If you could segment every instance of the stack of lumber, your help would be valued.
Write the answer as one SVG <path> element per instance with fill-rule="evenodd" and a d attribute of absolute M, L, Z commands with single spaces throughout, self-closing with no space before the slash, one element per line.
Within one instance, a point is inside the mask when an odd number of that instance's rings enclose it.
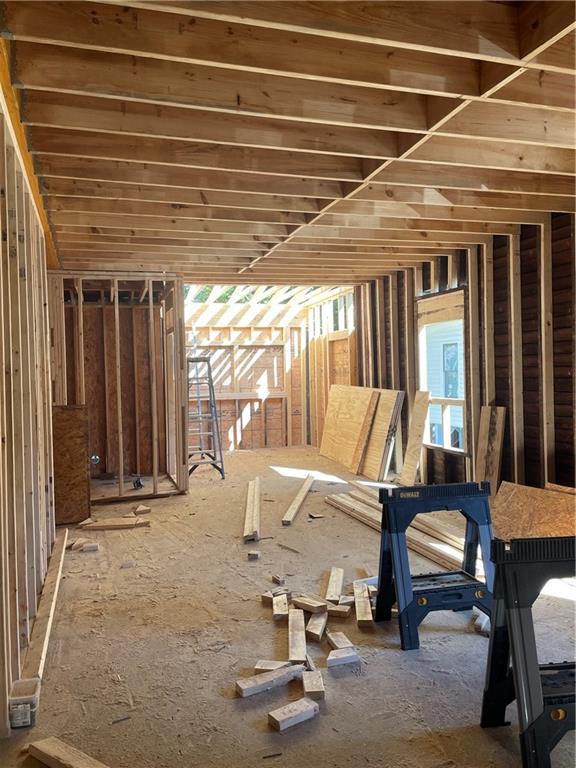
<path fill-rule="evenodd" d="M 448 570 L 461 568 L 462 564 L 464 537 L 457 527 L 432 515 L 416 517 L 406 534 L 408 548 Z M 354 483 L 355 490 L 350 493 L 334 494 L 326 497 L 325 501 L 331 506 L 358 520 L 368 526 L 380 532 L 382 511 L 378 498 L 378 491 Z M 483 571 L 478 563 L 479 573 Z"/>
<path fill-rule="evenodd" d="M 343 385 L 332 385 L 330 390 L 320 450 L 320 454 L 336 461 L 355 473 L 360 472 L 369 479 L 380 480 L 385 476 L 388 470 L 398 421 L 404 396 L 404 392 L 393 390 L 384 390 Z"/>

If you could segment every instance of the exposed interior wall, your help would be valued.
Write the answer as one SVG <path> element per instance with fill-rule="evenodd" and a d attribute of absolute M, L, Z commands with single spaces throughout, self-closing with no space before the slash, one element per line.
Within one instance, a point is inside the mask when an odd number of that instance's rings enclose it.
<path fill-rule="evenodd" d="M 466 393 L 468 417 L 469 454 L 430 447 L 424 450 L 423 473 L 428 482 L 460 482 L 474 477 L 474 456 L 480 406 L 486 404 L 502 405 L 507 408 L 501 479 L 538 486 L 551 482 L 572 486 L 575 482 L 574 370 L 576 366 L 574 324 L 575 275 L 574 270 L 574 214 L 553 213 L 543 225 L 517 225 L 509 235 L 485 236 L 483 244 L 408 270 L 395 271 L 377 281 L 356 288 L 356 315 L 365 324 L 358 335 L 359 383 L 369 386 L 400 387 L 409 394 L 402 416 L 403 434 L 408 424 L 411 395 L 418 382 L 416 309 L 418 297 L 461 287 L 465 293 L 466 355 Z"/>
<path fill-rule="evenodd" d="M 19 155 L 15 149 L 6 120 L 0 115 L 0 215 L 2 259 L 0 274 L 0 367 L 3 372 L 0 384 L 0 737 L 8 735 L 8 699 L 12 685 L 22 677 L 39 600 L 55 538 L 54 513 L 50 366 L 44 236 Z"/>
<path fill-rule="evenodd" d="M 176 405 L 183 387 L 183 350 L 174 301 L 183 290 L 180 281 L 149 278 L 111 280 L 86 275 L 82 277 L 50 273 L 49 280 L 51 303 L 51 324 L 54 355 L 63 362 L 53 371 L 54 404 L 60 406 L 86 405 L 88 411 L 89 457 L 99 457 L 90 464 L 92 500 L 127 495 L 132 489 L 133 478 L 144 477 L 144 492 L 136 495 L 151 495 L 185 489 L 183 450 L 184 430 L 181 404 Z"/>

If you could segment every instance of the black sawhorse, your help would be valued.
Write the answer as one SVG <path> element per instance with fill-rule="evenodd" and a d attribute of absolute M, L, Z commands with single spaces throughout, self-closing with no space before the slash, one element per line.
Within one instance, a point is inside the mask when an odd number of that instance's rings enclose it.
<path fill-rule="evenodd" d="M 406 487 L 380 490 L 380 501 L 383 505 L 379 579 L 375 617 L 376 621 L 390 620 L 394 603 L 398 606 L 402 650 L 419 648 L 418 626 L 429 612 L 439 610 L 467 610 L 475 606 L 490 616 L 494 566 L 490 560 L 491 526 L 489 502 L 490 492 L 489 483 L 463 483 L 443 485 Z M 444 510 L 460 511 L 466 518 L 466 529 L 462 570 L 417 576 L 411 576 L 405 532 L 417 514 Z M 475 578 L 478 545 L 480 545 L 486 584 Z"/>
<path fill-rule="evenodd" d="M 482 727 L 496 727 L 510 724 L 505 721 L 506 706 L 517 698 L 523 768 L 551 768 L 550 753 L 566 732 L 575 728 L 575 664 L 566 662 L 539 665 L 532 614 L 532 607 L 548 579 L 575 576 L 575 539 L 571 537 L 517 539 L 509 542 L 494 540 L 492 546 L 492 559 L 495 565 L 494 603 L 491 621 L 491 633 L 481 721 Z"/>

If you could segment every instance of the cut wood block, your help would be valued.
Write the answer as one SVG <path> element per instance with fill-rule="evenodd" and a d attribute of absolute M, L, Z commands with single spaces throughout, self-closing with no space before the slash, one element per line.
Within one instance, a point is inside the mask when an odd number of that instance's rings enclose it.
<path fill-rule="evenodd" d="M 327 606 L 325 602 L 321 602 L 307 596 L 300 596 L 298 597 L 293 597 L 292 601 L 295 606 L 310 613 L 319 613 L 326 612 Z"/>
<path fill-rule="evenodd" d="M 272 581 L 276 584 L 282 586 L 285 584 L 285 579 L 281 575 L 275 574 L 272 577 Z"/>
<path fill-rule="evenodd" d="M 298 724 L 314 718 L 319 713 L 319 707 L 317 703 L 307 698 L 302 698 L 273 711 L 268 714 L 268 720 L 270 725 L 277 730 L 281 732 Z"/>
<path fill-rule="evenodd" d="M 354 597 L 349 595 L 341 595 L 338 602 L 338 605 L 348 606 L 352 606 L 354 603 Z"/>
<path fill-rule="evenodd" d="M 315 671 L 317 668 L 311 656 L 307 652 L 306 661 L 306 665 L 309 671 Z"/>
<path fill-rule="evenodd" d="M 306 626 L 306 637 L 319 643 L 325 631 L 328 619 L 328 614 L 325 610 L 323 613 L 316 613 L 311 616 Z"/>
<path fill-rule="evenodd" d="M 259 560 L 262 554 L 258 551 L 252 550 L 247 553 L 248 560 L 252 561 Z"/>
<path fill-rule="evenodd" d="M 305 499 L 314 481 L 314 477 L 312 475 L 308 475 L 301 486 L 282 519 L 282 525 L 287 526 L 291 525 L 304 502 Z"/>
<path fill-rule="evenodd" d="M 352 648 L 340 648 L 342 649 L 337 649 L 330 652 L 327 658 L 327 667 L 329 668 L 342 665 L 360 663 L 361 659 L 357 652 Z"/>
<path fill-rule="evenodd" d="M 260 478 L 257 477 L 248 483 L 248 487 L 246 503 L 244 529 L 243 538 L 245 542 L 251 540 L 260 541 Z"/>
<path fill-rule="evenodd" d="M 291 599 L 291 590 L 286 587 L 278 587 L 272 590 L 269 590 L 261 594 L 261 601 L 263 605 L 268 605 L 272 606 L 273 602 L 273 598 L 281 594 L 285 594 L 289 602 Z"/>
<path fill-rule="evenodd" d="M 135 510 L 134 510 L 136 515 L 146 514 L 151 512 L 151 508 L 150 507 L 146 505 L 141 504 L 137 506 Z"/>
<path fill-rule="evenodd" d="M 83 544 L 82 548 L 82 552 L 89 552 L 98 551 L 99 549 L 99 544 L 96 542 L 87 542 Z"/>
<path fill-rule="evenodd" d="M 292 608 L 289 611 L 289 626 L 288 630 L 289 642 L 289 660 L 294 663 L 306 663 L 307 657 L 304 614 L 303 610 Z"/>
<path fill-rule="evenodd" d="M 290 666 L 254 675 L 250 677 L 240 679 L 236 681 L 236 691 L 242 697 L 248 697 L 278 687 L 286 685 L 293 680 L 301 678 L 304 667 L 302 664 L 291 664 Z"/>
<path fill-rule="evenodd" d="M 353 644 L 343 632 L 337 631 L 329 631 L 326 635 L 327 641 L 331 648 L 337 650 L 345 648 L 352 648 L 355 646 Z"/>
<path fill-rule="evenodd" d="M 113 530 L 132 529 L 138 527 L 150 527 L 150 521 L 135 517 L 126 518 L 121 517 L 117 518 L 110 518 L 98 521 L 94 521 L 82 527 L 83 531 L 90 530 Z"/>
<path fill-rule="evenodd" d="M 323 514 L 313 513 L 308 513 L 309 518 L 313 519 L 313 520 L 317 519 L 321 519 L 325 517 Z"/>
<path fill-rule="evenodd" d="M 28 749 L 29 754 L 45 765 L 51 768 L 109 768 L 105 764 L 68 745 L 57 738 L 53 737 L 30 743 Z"/>
<path fill-rule="evenodd" d="M 286 594 L 281 594 L 273 597 L 272 605 L 273 609 L 273 620 L 280 620 L 287 619 L 289 614 L 289 608 L 287 596 Z"/>
<path fill-rule="evenodd" d="M 329 579 L 326 591 L 325 599 L 330 602 L 338 603 L 342 592 L 344 577 L 344 569 L 337 567 L 331 567 Z"/>
<path fill-rule="evenodd" d="M 254 667 L 255 674 L 261 674 L 265 672 L 273 671 L 284 668 L 293 666 L 290 661 L 264 660 L 258 660 Z"/>
<path fill-rule="evenodd" d="M 351 615 L 352 605 L 329 605 L 327 611 L 329 617 L 336 618 L 346 618 Z"/>
<path fill-rule="evenodd" d="M 319 669 L 314 671 L 304 671 L 302 675 L 303 687 L 305 696 L 314 700 L 321 700 L 325 698 L 325 689 L 321 671 Z"/>
<path fill-rule="evenodd" d="M 354 582 L 354 595 L 356 618 L 358 626 L 373 626 L 373 620 L 372 609 L 368 593 L 368 588 L 366 584 L 361 582 Z"/>
<path fill-rule="evenodd" d="M 75 539 L 72 543 L 69 548 L 73 551 L 81 551 L 84 545 L 85 544 L 89 543 L 89 539 L 84 538 L 80 537 L 80 538 Z M 67 547 L 68 549 L 68 544 Z"/>
<path fill-rule="evenodd" d="M 136 515 L 134 511 L 131 511 L 121 516 L 124 518 L 132 518 L 136 517 Z"/>

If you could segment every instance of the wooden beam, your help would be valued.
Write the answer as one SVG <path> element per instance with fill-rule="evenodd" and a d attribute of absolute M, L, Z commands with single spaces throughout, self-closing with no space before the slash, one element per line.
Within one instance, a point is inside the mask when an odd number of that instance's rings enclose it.
<path fill-rule="evenodd" d="M 523 402 L 522 334 L 521 291 L 520 277 L 521 273 L 519 227 L 517 232 L 509 238 L 508 267 L 509 297 L 509 338 L 511 378 L 511 410 L 510 415 L 512 460 L 514 481 L 519 484 L 524 483 L 524 425 Z"/>
<path fill-rule="evenodd" d="M 121 372 L 120 333 L 119 306 L 119 294 L 118 279 L 116 278 L 112 281 L 111 288 L 113 294 L 114 320 L 115 373 L 116 393 L 116 421 L 118 464 L 117 468 L 119 496 L 124 496 L 124 459 L 123 436 L 122 395 Z M 108 430 L 112 426 L 108 424 Z"/>
<path fill-rule="evenodd" d="M 555 429 L 554 406 L 554 371 L 553 330 L 552 245 L 551 218 L 548 214 L 548 219 L 539 229 L 539 261 L 538 270 L 540 301 L 540 334 L 541 356 L 540 372 L 541 380 L 542 435 L 544 476 L 545 482 L 555 482 Z"/>

